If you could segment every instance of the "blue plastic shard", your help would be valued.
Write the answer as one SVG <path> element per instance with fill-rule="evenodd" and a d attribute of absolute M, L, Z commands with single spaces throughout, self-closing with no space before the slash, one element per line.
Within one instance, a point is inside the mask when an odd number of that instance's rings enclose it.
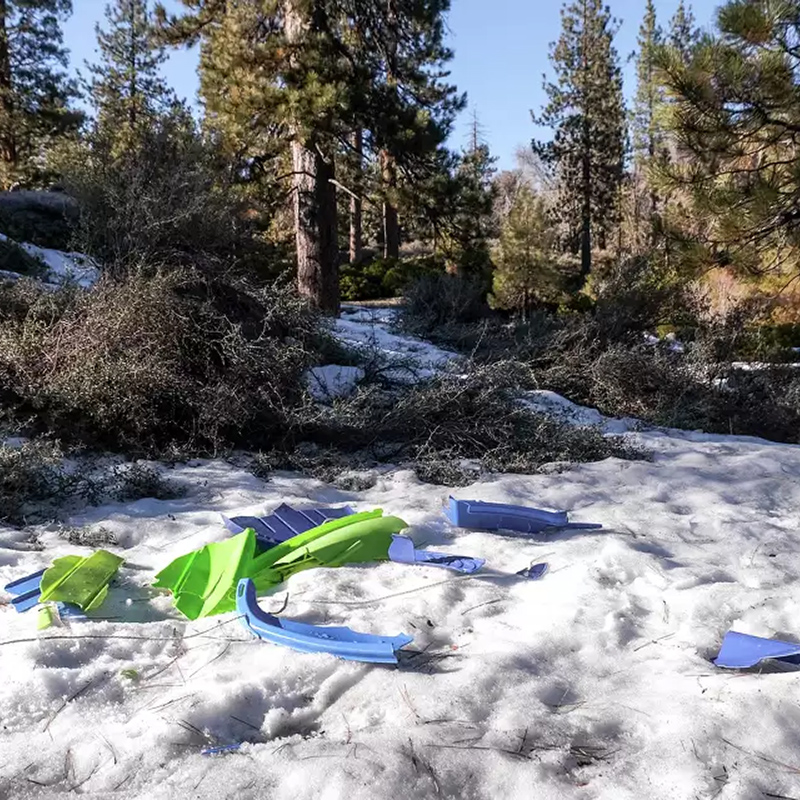
<path fill-rule="evenodd" d="M 545 562 L 534 564 L 516 573 L 518 575 L 533 580 L 541 579 L 549 569 L 549 565 Z"/>
<path fill-rule="evenodd" d="M 800 665 L 800 644 L 764 638 L 738 632 L 730 631 L 725 635 L 718 655 L 714 662 L 716 666 L 724 668 L 746 668 L 754 666 L 762 660 L 771 659 L 794 665 Z"/>
<path fill-rule="evenodd" d="M 210 755 L 237 750 L 241 748 L 243 743 L 235 743 L 226 745 L 210 747 L 201 750 L 201 755 Z"/>
<path fill-rule="evenodd" d="M 346 627 L 315 626 L 296 622 L 268 614 L 258 607 L 255 585 L 250 579 L 245 578 L 239 581 L 237 588 L 237 611 L 245 628 L 258 637 L 262 639 L 307 653 L 327 653 L 346 660 L 374 663 L 397 663 L 396 651 L 412 641 L 413 637 L 403 634 L 392 637 L 386 637 L 355 632 Z"/>
<path fill-rule="evenodd" d="M 566 511 L 553 511 L 506 504 L 472 500 L 458 500 L 450 496 L 448 505 L 444 511 L 445 515 L 454 526 L 491 531 L 506 530 L 524 533 L 537 533 L 549 528 L 586 528 L 593 529 L 602 528 L 602 525 L 590 523 L 569 523 Z"/>
<path fill-rule="evenodd" d="M 46 570 L 45 569 L 11 582 L 3 589 L 13 595 L 11 604 L 19 614 L 31 609 L 39 603 L 41 578 Z M 56 604 L 61 617 L 68 617 L 78 619 L 87 619 L 84 613 L 78 606 L 60 602 Z"/>
<path fill-rule="evenodd" d="M 297 535 L 318 526 L 331 519 L 338 519 L 355 513 L 351 507 L 345 506 L 338 508 L 314 508 L 298 510 L 286 504 L 281 504 L 271 515 L 264 517 L 240 516 L 228 518 L 221 514 L 224 525 L 233 533 L 240 533 L 247 528 L 253 528 L 257 539 L 262 546 L 271 547 Z"/>
<path fill-rule="evenodd" d="M 11 603 L 12 605 L 19 614 L 29 610 L 38 604 L 40 595 L 40 590 L 36 588 L 12 598 Z"/>
<path fill-rule="evenodd" d="M 388 551 L 389 559 L 398 563 L 430 565 L 454 570 L 458 572 L 470 574 L 480 569 L 485 563 L 485 559 L 451 555 L 437 552 L 420 550 L 415 548 L 412 540 L 407 537 L 399 535 L 392 535 L 393 540 Z"/>
<path fill-rule="evenodd" d="M 4 591 L 16 596 L 21 596 L 33 590 L 38 590 L 40 585 L 42 576 L 46 570 L 42 570 L 11 582 L 4 586 Z"/>

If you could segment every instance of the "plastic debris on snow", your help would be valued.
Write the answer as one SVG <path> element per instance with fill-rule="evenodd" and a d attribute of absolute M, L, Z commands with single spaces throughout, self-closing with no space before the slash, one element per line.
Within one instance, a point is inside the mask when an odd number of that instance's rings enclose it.
<path fill-rule="evenodd" d="M 41 577 L 39 602 L 50 600 L 58 600 L 77 606 L 85 611 L 93 610 L 102 604 L 108 593 L 108 584 L 125 560 L 105 550 L 98 550 L 90 556 L 68 556 L 56 559 L 51 567 L 46 570 Z"/>
<path fill-rule="evenodd" d="M 43 569 L 35 573 L 15 580 L 5 585 L 3 590 L 12 595 L 11 605 L 19 614 L 27 611 L 39 604 L 41 595 L 40 586 L 42 577 L 46 570 Z M 70 617 L 80 619 L 85 619 L 85 615 L 78 606 L 59 602 L 56 606 L 60 617 Z"/>
<path fill-rule="evenodd" d="M 226 541 L 211 543 L 193 552 L 177 558 L 156 576 L 155 586 L 168 589 L 173 593 L 175 606 L 191 620 L 232 610 L 236 604 L 236 586 L 242 578 L 252 578 L 259 593 L 263 593 L 281 584 L 293 574 L 313 567 L 336 567 L 348 564 L 387 560 L 392 535 L 408 526 L 398 517 L 383 517 L 381 508 L 331 520 L 273 546 L 260 554 L 256 554 L 256 538 L 254 530 L 250 528 Z"/>
<path fill-rule="evenodd" d="M 534 508 L 473 500 L 457 500 L 451 496 L 443 513 L 453 525 L 458 527 L 490 531 L 505 530 L 529 534 L 543 531 L 550 528 L 567 528 L 600 529 L 603 525 L 592 523 L 569 523 L 567 511 L 550 511 Z"/>
<path fill-rule="evenodd" d="M 470 574 L 480 569 L 485 563 L 485 559 L 452 555 L 416 549 L 412 540 L 404 536 L 394 535 L 388 553 L 389 559 L 397 563 L 416 564 L 442 567 L 463 573 Z"/>
<path fill-rule="evenodd" d="M 722 668 L 743 669 L 755 666 L 761 661 L 767 659 L 793 665 L 800 666 L 800 643 L 796 643 L 764 638 L 734 631 L 729 631 L 725 636 L 718 656 L 714 661 L 715 665 Z"/>
<path fill-rule="evenodd" d="M 307 653 L 328 653 L 347 660 L 375 663 L 397 663 L 396 651 L 413 641 L 413 637 L 403 634 L 392 637 L 386 637 L 355 632 L 346 627 L 316 626 L 280 618 L 262 611 L 258 606 L 255 585 L 250 579 L 243 579 L 238 583 L 236 609 L 241 618 L 242 625 L 257 637 Z"/>
<path fill-rule="evenodd" d="M 254 529 L 258 542 L 266 546 L 272 546 L 320 525 L 329 520 L 338 519 L 356 513 L 349 505 L 338 508 L 323 508 L 295 509 L 283 502 L 271 515 L 265 517 L 239 516 L 228 518 L 221 514 L 224 525 L 233 533 L 240 533 L 249 527 Z"/>

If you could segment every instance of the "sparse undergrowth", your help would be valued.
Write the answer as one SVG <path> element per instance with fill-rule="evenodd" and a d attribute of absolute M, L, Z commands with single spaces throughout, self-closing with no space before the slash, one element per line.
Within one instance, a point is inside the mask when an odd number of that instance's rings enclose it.
<path fill-rule="evenodd" d="M 485 366 L 468 366 L 406 389 L 390 389 L 377 385 L 366 386 L 351 397 L 338 402 L 330 409 L 321 410 L 299 430 L 302 442 L 292 451 L 273 451 L 271 456 L 273 468 L 298 469 L 327 481 L 337 480 L 343 473 L 385 462 L 414 468 L 422 481 L 448 485 L 465 485 L 477 479 L 483 471 L 533 473 L 552 463 L 593 461 L 611 457 L 630 459 L 646 457 L 646 453 L 621 437 L 610 437 L 593 428 L 577 428 L 547 415 L 530 412 L 517 398 L 518 390 L 527 380 L 521 366 L 506 362 Z"/>
<path fill-rule="evenodd" d="M 103 464 L 89 458 L 66 462 L 59 443 L 44 439 L 40 439 L 0 445 L 0 523 L 18 525 L 56 516 L 59 507 L 75 501 L 96 505 L 111 501 L 125 502 L 145 497 L 168 499 L 182 496 L 184 488 L 164 477 L 156 467 L 140 463 L 119 463 Z M 71 543 L 76 538 L 104 538 L 97 531 L 81 534 L 81 529 L 70 529 L 65 535 Z"/>
<path fill-rule="evenodd" d="M 6 403 L 21 416 L 34 418 L 38 429 L 70 444 L 146 456 L 161 456 L 174 452 L 214 454 L 227 447 L 269 445 L 282 436 L 290 421 L 287 410 L 304 402 L 303 372 L 313 360 L 310 343 L 316 331 L 315 317 L 285 284 L 257 288 L 234 278 L 209 277 L 197 271 L 180 270 L 137 273 L 119 282 L 105 279 L 91 292 L 46 292 L 30 285 L 4 288 L 0 294 L 0 384 L 5 387 Z"/>
<path fill-rule="evenodd" d="M 406 303 L 401 320 L 405 330 L 423 330 L 427 339 L 487 364 L 503 362 L 516 364 L 523 388 L 552 390 L 579 404 L 594 407 L 607 416 L 632 416 L 649 424 L 730 434 L 754 435 L 789 443 L 800 442 L 800 370 L 787 361 L 787 348 L 767 348 L 758 323 L 758 309 L 744 307 L 733 310 L 726 319 L 713 318 L 688 291 L 657 283 L 638 261 L 607 280 L 590 311 L 557 313 L 540 310 L 521 322 L 488 317 L 477 323 L 460 321 L 457 314 L 448 314 L 433 325 L 427 304 Z M 667 320 L 678 324 L 684 350 L 675 350 L 669 341 L 648 343 L 645 335 L 659 329 Z M 754 366 L 736 364 L 758 351 L 764 362 Z"/>

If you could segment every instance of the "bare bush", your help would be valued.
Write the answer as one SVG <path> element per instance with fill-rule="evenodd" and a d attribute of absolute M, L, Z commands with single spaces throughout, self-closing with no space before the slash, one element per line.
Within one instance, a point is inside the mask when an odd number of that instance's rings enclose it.
<path fill-rule="evenodd" d="M 423 336 L 448 325 L 469 324 L 477 323 L 489 314 L 489 308 L 485 301 L 485 287 L 479 280 L 445 273 L 425 276 L 408 285 L 404 293 L 405 303 L 400 309 L 399 324 L 405 330 L 413 334 Z"/>
<path fill-rule="evenodd" d="M 472 481 L 483 471 L 532 473 L 551 462 L 597 460 L 609 457 L 638 458 L 646 454 L 618 437 L 609 437 L 592 428 L 578 428 L 530 410 L 517 399 L 518 389 L 531 379 L 526 366 L 508 361 L 486 366 L 473 366 L 397 393 L 373 385 L 340 402 L 302 429 L 302 436 L 311 443 L 277 459 L 280 466 L 304 470 L 329 481 L 342 470 L 379 462 L 412 465 L 422 480 L 459 486 Z"/>
<path fill-rule="evenodd" d="M 0 335 L 0 370 L 20 412 L 33 412 L 40 426 L 67 442 L 143 455 L 163 453 L 171 447 L 191 451 L 213 453 L 229 445 L 272 444 L 284 434 L 288 407 L 301 403 L 304 392 L 301 376 L 311 359 L 305 343 L 316 333 L 316 319 L 285 284 L 256 289 L 241 280 L 210 278 L 189 269 L 151 275 L 134 274 L 117 284 L 106 279 L 91 292 L 61 298 L 57 292 L 18 297 L 0 305 L 7 310 Z"/>

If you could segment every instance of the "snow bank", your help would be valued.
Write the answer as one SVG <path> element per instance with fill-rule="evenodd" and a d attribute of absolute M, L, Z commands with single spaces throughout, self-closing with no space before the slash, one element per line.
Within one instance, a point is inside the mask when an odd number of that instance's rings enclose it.
<path fill-rule="evenodd" d="M 396 319 L 396 308 L 365 308 L 349 306 L 344 307 L 339 318 L 334 323 L 333 334 L 346 346 L 363 351 L 378 350 L 390 367 L 390 376 L 396 380 L 410 382 L 431 377 L 448 364 L 459 358 L 457 354 L 437 347 L 429 342 L 410 336 L 391 333 L 389 329 Z"/>
<path fill-rule="evenodd" d="M 98 266 L 89 256 L 79 253 L 62 251 L 40 247 L 27 243 L 20 243 L 20 247 L 26 251 L 29 255 L 39 260 L 48 270 L 42 281 L 47 285 L 53 287 L 71 281 L 84 288 L 90 288 L 99 280 L 100 272 Z M 23 277 L 17 273 L 5 271 L 0 271 L 0 277 L 9 280 L 15 280 Z M 7 241 L 8 237 L 0 233 L 0 240 Z"/>
<path fill-rule="evenodd" d="M 306 381 L 311 395 L 320 402 L 327 402 L 338 397 L 344 397 L 353 393 L 359 381 L 363 380 L 365 376 L 364 370 L 358 367 L 338 365 L 324 365 L 326 366 L 312 368 L 307 372 Z"/>
<path fill-rule="evenodd" d="M 564 397 L 554 392 L 546 390 L 535 390 L 522 393 L 520 400 L 534 411 L 551 414 L 577 426 L 598 426 L 607 434 L 621 434 L 637 430 L 642 426 L 641 421 L 633 418 L 612 418 L 604 416 L 596 409 L 576 404 Z"/>
<path fill-rule="evenodd" d="M 655 451 L 654 462 L 606 460 L 556 475 L 503 475 L 456 492 L 457 496 L 570 510 L 573 521 L 602 522 L 603 531 L 568 531 L 525 538 L 450 529 L 440 511 L 449 489 L 421 484 L 406 470 L 383 474 L 373 488 L 359 494 L 283 473 L 264 483 L 229 463 L 207 461 L 176 467 L 169 476 L 189 486 L 189 495 L 174 501 L 143 500 L 82 511 L 68 521 L 110 528 L 127 547 L 111 548 L 127 559 L 97 622 L 75 622 L 36 641 L 35 618 L 0 606 L 0 796 L 20 800 L 77 791 L 91 797 L 160 798 L 216 797 L 300 799 L 417 797 L 663 800 L 667 798 L 797 796 L 799 709 L 795 676 L 764 668 L 745 674 L 717 670 L 710 662 L 728 628 L 791 640 L 800 638 L 799 448 L 751 439 L 660 431 L 634 434 Z M 307 623 L 349 625 L 359 631 L 414 635 L 413 654 L 398 668 L 342 662 L 325 655 L 303 655 L 249 638 L 232 614 L 191 623 L 177 615 L 168 599 L 149 588 L 155 572 L 179 554 L 226 535 L 217 514 L 267 513 L 284 501 L 296 505 L 349 503 L 361 510 L 378 506 L 405 519 L 418 546 L 487 558 L 491 572 L 470 576 L 389 563 L 304 572 L 261 603 Z M 54 556 L 89 550 L 67 545 L 48 527 L 24 532 L 0 530 L 0 584 L 45 566 Z M 510 576 L 529 563 L 549 561 L 550 573 L 535 583 Z M 237 753 L 204 758 L 203 746 L 248 741 Z"/>

